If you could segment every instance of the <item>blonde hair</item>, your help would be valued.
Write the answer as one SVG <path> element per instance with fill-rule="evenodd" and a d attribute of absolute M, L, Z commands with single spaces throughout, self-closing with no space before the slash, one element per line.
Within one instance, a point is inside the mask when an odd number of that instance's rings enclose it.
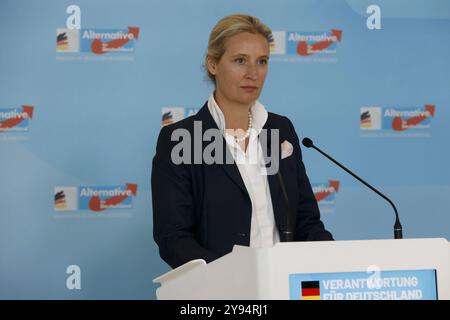
<path fill-rule="evenodd" d="M 257 18 L 252 16 L 241 14 L 236 14 L 234 15 L 230 15 L 223 18 L 215 25 L 210 34 L 208 44 L 207 51 L 205 55 L 204 67 L 210 80 L 215 84 L 215 76 L 209 72 L 207 67 L 208 59 L 212 59 L 218 62 L 225 52 L 227 40 L 237 34 L 245 32 L 262 35 L 269 42 L 271 41 L 272 33 L 271 29 Z"/>

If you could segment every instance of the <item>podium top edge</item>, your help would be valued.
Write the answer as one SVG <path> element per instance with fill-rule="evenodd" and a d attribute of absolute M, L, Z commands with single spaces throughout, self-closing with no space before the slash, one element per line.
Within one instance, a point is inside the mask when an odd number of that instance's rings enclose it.
<path fill-rule="evenodd" d="M 184 274 L 189 271 L 194 269 L 201 265 L 205 266 L 206 265 L 206 261 L 202 259 L 196 259 L 188 262 L 154 279 L 153 278 L 153 283 L 161 283 L 166 282 L 175 278 L 179 275 Z"/>

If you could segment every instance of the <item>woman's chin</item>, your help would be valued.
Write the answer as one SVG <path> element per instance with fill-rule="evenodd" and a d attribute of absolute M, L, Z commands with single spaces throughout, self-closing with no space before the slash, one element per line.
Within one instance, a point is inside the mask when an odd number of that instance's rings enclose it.
<path fill-rule="evenodd" d="M 259 94 L 245 94 L 247 95 L 242 95 L 239 100 L 240 103 L 242 104 L 249 105 L 253 105 L 258 98 L 259 96 Z"/>

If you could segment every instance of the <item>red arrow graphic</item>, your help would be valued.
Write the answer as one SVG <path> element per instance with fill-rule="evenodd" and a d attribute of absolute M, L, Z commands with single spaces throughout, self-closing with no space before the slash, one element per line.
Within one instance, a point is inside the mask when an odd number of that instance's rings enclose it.
<path fill-rule="evenodd" d="M 16 118 L 11 118 L 0 122 L 0 132 L 2 132 L 8 129 L 16 126 L 26 119 L 25 117 L 14 117 Z M 22 107 L 22 111 L 20 112 L 25 112 L 28 116 L 28 118 L 32 118 L 34 106 L 24 105 Z"/>
<path fill-rule="evenodd" d="M 110 206 L 116 205 L 128 198 L 128 194 L 122 194 L 124 195 L 119 195 L 115 196 L 105 199 L 101 199 L 100 197 L 96 196 L 91 197 L 90 201 L 89 202 L 89 208 L 93 211 L 102 211 L 106 209 Z M 127 188 L 126 190 L 130 190 L 133 195 L 136 196 L 137 190 L 137 184 L 126 184 Z"/>
<path fill-rule="evenodd" d="M 98 54 L 102 54 L 106 53 L 110 51 L 109 49 L 113 49 L 122 47 L 123 46 L 131 40 L 127 37 L 123 38 L 115 39 L 109 42 L 103 42 L 99 39 L 94 39 L 91 45 L 91 49 L 93 53 Z M 129 33 L 133 34 L 134 38 L 134 39 L 138 39 L 139 32 L 139 28 L 137 27 L 128 27 L 128 33 Z"/>
<path fill-rule="evenodd" d="M 307 56 L 319 51 L 323 50 L 330 46 L 333 42 L 331 39 L 328 39 L 323 41 L 317 42 L 313 44 L 309 44 L 305 41 L 299 41 L 298 45 L 297 46 L 297 53 L 302 56 Z M 331 30 L 333 36 L 334 35 L 337 38 L 338 42 L 341 42 L 342 32 L 342 30 L 334 29 Z"/>
<path fill-rule="evenodd" d="M 315 192 L 315 197 L 318 202 L 324 199 L 329 195 L 333 193 L 333 192 L 338 192 L 339 188 L 339 181 L 335 180 L 329 180 L 329 187 L 328 185 L 329 190 L 323 191 L 316 193 Z M 331 189 L 332 187 L 333 189 Z M 334 189 L 334 191 L 332 190 Z"/>
<path fill-rule="evenodd" d="M 398 131 L 403 131 L 408 129 L 412 126 L 414 126 L 420 123 L 426 119 L 428 118 L 428 116 L 423 114 L 403 120 L 400 116 L 395 117 L 392 121 L 392 126 L 393 130 Z M 424 111 L 429 113 L 432 117 L 434 117 L 435 111 L 435 106 L 433 105 L 426 105 L 425 104 Z"/>

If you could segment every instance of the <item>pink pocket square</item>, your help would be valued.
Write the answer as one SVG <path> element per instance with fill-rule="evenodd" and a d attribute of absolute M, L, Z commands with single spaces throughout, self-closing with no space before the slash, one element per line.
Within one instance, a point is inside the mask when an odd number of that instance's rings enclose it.
<path fill-rule="evenodd" d="M 293 146 L 289 141 L 285 140 L 282 144 L 281 142 L 281 159 L 284 159 L 292 155 L 293 151 Z"/>

